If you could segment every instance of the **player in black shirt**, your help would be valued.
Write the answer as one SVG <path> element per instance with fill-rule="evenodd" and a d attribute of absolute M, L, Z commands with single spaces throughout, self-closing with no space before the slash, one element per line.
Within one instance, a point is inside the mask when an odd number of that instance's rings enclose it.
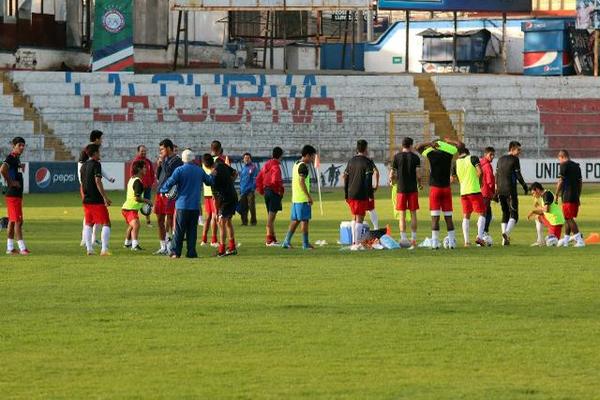
<path fill-rule="evenodd" d="M 107 196 L 102 183 L 102 170 L 100 162 L 100 146 L 95 144 L 91 144 L 86 147 L 86 151 L 90 158 L 82 164 L 81 171 L 82 191 L 84 214 L 84 218 L 86 225 L 84 231 L 85 244 L 88 256 L 94 254 L 93 250 L 92 229 L 95 224 L 102 225 L 101 240 L 102 249 L 100 254 L 104 256 L 110 255 L 109 251 L 110 229 L 111 226 L 108 208 L 111 204 L 111 200 Z"/>
<path fill-rule="evenodd" d="M 400 241 L 407 242 L 406 229 L 406 211 L 408 210 L 411 215 L 411 245 L 416 247 L 417 217 L 417 210 L 419 209 L 418 196 L 418 189 L 422 189 L 421 179 L 418 172 L 420 165 L 420 159 L 418 155 L 414 153 L 413 145 L 414 141 L 411 137 L 405 137 L 402 143 L 402 151 L 395 155 L 392 165 L 392 174 L 391 179 L 393 183 L 397 184 L 396 209 L 399 213 L 399 226 L 401 234 Z"/>
<path fill-rule="evenodd" d="M 359 230 L 366 214 L 369 209 L 369 202 L 374 196 L 375 187 L 373 187 L 373 175 L 376 168 L 372 160 L 368 156 L 368 144 L 366 140 L 357 140 L 357 153 L 348 163 L 343 175 L 345 197 L 346 201 L 350 208 L 353 217 L 352 224 L 352 243 L 351 250 L 358 250 L 362 247 L 358 242 Z"/>
<path fill-rule="evenodd" d="M 214 160 L 210 154 L 204 154 L 203 158 L 203 162 L 206 167 L 214 170 L 214 182 L 212 186 L 212 191 L 215 201 L 218 214 L 219 234 L 219 245 L 217 254 L 219 257 L 237 254 L 233 225 L 231 219 L 235 214 L 238 203 L 238 197 L 234 185 L 235 180 L 237 176 L 237 171 L 226 164 L 222 159 L 218 157 Z M 225 239 L 228 238 L 228 245 L 226 250 Z"/>
<path fill-rule="evenodd" d="M 430 191 L 429 196 L 430 210 L 432 221 L 432 249 L 440 249 L 439 230 L 439 222 L 442 212 L 446 222 L 448 233 L 448 248 L 456 248 L 456 242 L 455 233 L 452 215 L 453 215 L 452 194 L 450 183 L 453 156 L 458 152 L 458 147 L 464 147 L 463 143 L 447 139 L 427 143 L 423 143 L 416 146 L 416 150 L 429 160 L 430 166 Z"/>
<path fill-rule="evenodd" d="M 570 239 L 575 240 L 575 247 L 584 247 L 585 243 L 575 220 L 578 214 L 580 203 L 580 197 L 582 189 L 582 176 L 580 166 L 571 160 L 568 151 L 563 149 L 558 154 L 558 158 L 560 165 L 559 179 L 556 190 L 556 201 L 562 197 L 562 209 L 565 219 L 565 234 L 562 245 L 567 246 Z"/>
<path fill-rule="evenodd" d="M 518 221 L 519 216 L 518 209 L 519 204 L 516 184 L 519 182 L 523 188 L 525 194 L 528 194 L 528 188 L 521 173 L 519 158 L 521 151 L 521 143 L 512 140 L 509 144 L 509 152 L 498 159 L 496 170 L 496 190 L 502 211 L 502 246 L 510 245 L 510 235 Z"/>
<path fill-rule="evenodd" d="M 25 244 L 22 231 L 23 217 L 22 205 L 23 187 L 23 174 L 24 164 L 21 163 L 20 158 L 25 149 L 25 140 L 21 137 L 15 137 L 12 141 L 12 151 L 6 158 L 0 167 L 0 172 L 8 187 L 5 194 L 8 218 L 7 247 L 6 253 L 12 255 L 16 254 L 27 255 L 30 253 Z M 15 237 L 19 250 L 15 250 L 14 243 Z"/>

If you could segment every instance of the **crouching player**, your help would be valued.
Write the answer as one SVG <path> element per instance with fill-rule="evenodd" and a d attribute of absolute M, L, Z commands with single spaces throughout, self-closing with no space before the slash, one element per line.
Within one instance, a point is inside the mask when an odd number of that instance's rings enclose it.
<path fill-rule="evenodd" d="M 138 213 L 145 203 L 150 204 L 152 202 L 144 197 L 144 187 L 142 180 L 146 173 L 146 165 L 144 160 L 138 160 L 133 163 L 132 168 L 133 175 L 129 180 L 127 186 L 126 200 L 122 207 L 122 214 L 127 224 L 126 236 L 124 243 L 124 248 L 131 248 L 132 251 L 141 251 L 142 249 L 139 245 L 139 239 L 140 222 Z"/>
<path fill-rule="evenodd" d="M 530 190 L 534 199 L 542 199 L 542 205 L 535 208 L 528 214 L 528 220 L 534 218 L 548 228 L 548 235 L 546 238 L 546 244 L 550 246 L 556 246 L 561 236 L 561 233 L 565 220 L 562 210 L 555 202 L 555 198 L 551 191 L 546 191 L 540 183 L 536 182 L 531 185 Z"/>

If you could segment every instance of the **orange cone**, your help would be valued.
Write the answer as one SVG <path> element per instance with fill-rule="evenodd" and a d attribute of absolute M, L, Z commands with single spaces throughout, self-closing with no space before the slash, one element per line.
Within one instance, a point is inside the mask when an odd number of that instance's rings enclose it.
<path fill-rule="evenodd" d="M 388 223 L 386 226 L 386 235 L 390 235 L 392 234 L 390 225 Z"/>
<path fill-rule="evenodd" d="M 586 244 L 599 244 L 600 242 L 600 234 L 596 232 L 592 232 L 585 241 Z"/>

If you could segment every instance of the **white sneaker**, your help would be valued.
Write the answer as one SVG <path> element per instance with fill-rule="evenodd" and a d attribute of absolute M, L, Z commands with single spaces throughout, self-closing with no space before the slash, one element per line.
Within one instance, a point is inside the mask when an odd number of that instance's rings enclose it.
<path fill-rule="evenodd" d="M 456 240 L 454 239 L 449 239 L 448 242 L 448 249 L 455 249 L 457 246 Z"/>
<path fill-rule="evenodd" d="M 168 249 L 161 248 L 159 249 L 155 252 L 152 254 L 157 255 L 165 255 L 169 254 L 167 250 Z"/>
<path fill-rule="evenodd" d="M 543 242 L 539 242 L 537 241 L 533 243 L 529 246 L 532 247 L 544 247 L 545 245 L 545 243 Z"/>
<path fill-rule="evenodd" d="M 365 250 L 364 246 L 361 244 L 355 244 L 351 246 L 350 245 L 350 250 L 353 251 L 358 251 Z"/>
<path fill-rule="evenodd" d="M 584 240 L 579 240 L 575 243 L 574 247 L 581 248 L 581 247 L 585 247 L 586 245 Z"/>
<path fill-rule="evenodd" d="M 430 244 L 431 242 L 431 249 L 436 250 L 440 249 L 440 241 L 436 239 L 431 239 Z"/>
<path fill-rule="evenodd" d="M 570 242 L 566 241 L 563 237 L 563 239 L 560 239 L 557 244 L 557 247 L 568 247 L 568 243 Z"/>

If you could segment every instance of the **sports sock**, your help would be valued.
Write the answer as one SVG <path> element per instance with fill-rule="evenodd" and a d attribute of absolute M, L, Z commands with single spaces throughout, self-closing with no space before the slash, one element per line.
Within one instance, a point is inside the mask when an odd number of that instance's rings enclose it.
<path fill-rule="evenodd" d="M 453 230 L 449 231 L 448 232 L 448 236 L 450 240 L 454 240 L 455 242 L 456 238 L 455 235 L 455 231 Z"/>
<path fill-rule="evenodd" d="M 439 230 L 437 231 L 432 230 L 432 240 L 439 241 Z"/>
<path fill-rule="evenodd" d="M 82 229 L 82 233 L 81 238 L 82 242 L 85 242 L 85 238 L 84 231 L 86 226 L 85 219 L 83 219 Z"/>
<path fill-rule="evenodd" d="M 97 230 L 98 224 L 94 224 L 92 230 L 92 243 L 95 243 L 97 239 Z"/>
<path fill-rule="evenodd" d="M 160 243 L 160 249 L 164 251 L 165 250 L 167 249 L 166 242 L 167 241 L 161 240 Z"/>
<path fill-rule="evenodd" d="M 406 232 L 401 232 L 401 241 L 405 241 L 407 240 L 407 236 Z"/>
<path fill-rule="evenodd" d="M 14 250 L 14 239 L 7 239 L 7 251 L 11 252 L 12 251 Z"/>
<path fill-rule="evenodd" d="M 580 241 L 584 240 L 583 239 L 581 232 L 579 232 L 573 236 L 575 240 Z"/>
<path fill-rule="evenodd" d="M 485 230 L 486 220 L 487 219 L 483 216 L 480 216 L 478 219 L 477 223 L 478 233 L 478 238 L 483 238 Z"/>
<path fill-rule="evenodd" d="M 464 242 L 465 244 L 469 243 L 470 229 L 470 223 L 469 219 L 463 218 L 462 223 L 462 227 Z"/>
<path fill-rule="evenodd" d="M 108 251 L 109 246 L 110 234 L 110 227 L 108 226 L 103 226 L 102 229 L 101 234 L 102 252 L 104 252 Z"/>
<path fill-rule="evenodd" d="M 93 230 L 91 226 L 86 225 L 83 231 L 84 235 L 84 239 L 86 247 L 87 252 L 92 252 L 93 248 L 92 233 Z"/>
<path fill-rule="evenodd" d="M 379 230 L 378 215 L 375 209 L 368 211 L 371 221 L 373 225 L 374 230 Z"/>
<path fill-rule="evenodd" d="M 511 218 L 510 218 L 507 224 L 506 231 L 507 235 L 510 235 L 514 228 L 517 222 L 515 219 Z"/>
<path fill-rule="evenodd" d="M 17 242 L 19 250 L 21 251 L 26 250 L 26 246 L 24 240 L 18 240 Z"/>
<path fill-rule="evenodd" d="M 563 238 L 563 241 L 566 243 L 568 243 L 570 239 L 570 235 L 566 235 L 566 233 Z"/>
<path fill-rule="evenodd" d="M 411 234 L 411 240 L 416 241 L 417 237 L 417 233 L 416 231 L 412 231 Z"/>
<path fill-rule="evenodd" d="M 138 240 L 132 240 L 131 243 L 132 248 L 134 248 L 138 246 L 139 244 Z"/>
<path fill-rule="evenodd" d="M 131 245 L 132 245 L 132 241 L 127 239 L 124 240 L 124 245 L 128 246 Z"/>
<path fill-rule="evenodd" d="M 232 251 L 236 249 L 235 240 L 233 239 L 231 239 L 229 241 L 228 248 L 231 252 Z"/>
<path fill-rule="evenodd" d="M 218 249 L 218 253 L 220 253 L 221 254 L 225 252 L 225 244 L 223 243 L 219 243 Z"/>
<path fill-rule="evenodd" d="M 303 247 L 306 248 L 310 246 L 309 241 L 309 237 L 308 233 L 303 233 L 302 236 L 303 243 Z"/>
<path fill-rule="evenodd" d="M 542 223 L 537 219 L 535 221 L 536 227 L 537 241 L 538 243 L 542 243 L 544 240 L 544 227 Z"/>
<path fill-rule="evenodd" d="M 290 245 L 293 235 L 294 234 L 290 231 L 288 231 L 286 235 L 286 237 L 284 241 L 285 244 Z"/>
<path fill-rule="evenodd" d="M 506 229 L 507 225 L 506 223 L 501 223 L 501 228 L 502 234 L 506 233 Z"/>
<path fill-rule="evenodd" d="M 357 243 L 357 237 L 358 239 L 357 230 L 357 225 L 356 221 L 353 220 L 351 223 L 351 237 L 352 235 L 351 241 L 353 245 Z"/>
<path fill-rule="evenodd" d="M 217 241 L 217 235 L 215 234 L 214 233 L 211 237 L 211 243 L 217 243 L 218 239 Z"/>

